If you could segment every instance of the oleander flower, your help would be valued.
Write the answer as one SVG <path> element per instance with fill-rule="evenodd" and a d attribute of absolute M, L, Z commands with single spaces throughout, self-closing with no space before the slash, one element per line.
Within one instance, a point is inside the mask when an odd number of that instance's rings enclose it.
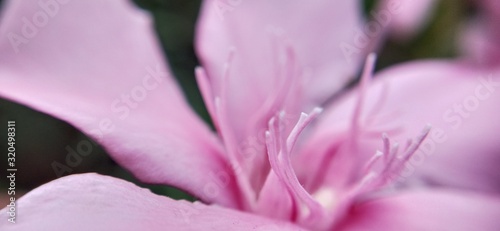
<path fill-rule="evenodd" d="M 45 184 L 17 200 L 17 224 L 8 224 L 9 206 L 0 211 L 1 230 L 325 230 L 345 231 L 366 230 L 497 230 L 500 226 L 500 199 L 497 194 L 499 178 L 496 168 L 500 146 L 496 140 L 500 126 L 494 122 L 500 111 L 498 87 L 500 68 L 479 66 L 458 60 L 430 60 L 399 65 L 384 71 L 371 80 L 376 57 L 371 54 L 367 58 L 360 84 L 352 89 L 343 89 L 355 74 L 369 45 L 346 54 L 341 45 L 352 40 L 354 31 L 364 25 L 356 1 L 311 1 L 306 4 L 296 1 L 231 1 L 207 0 L 203 4 L 197 32 L 197 50 L 203 66 L 196 70 L 198 83 L 216 130 L 212 131 L 190 109 L 169 71 L 151 27 L 150 17 L 125 1 L 101 1 L 26 0 L 8 1 L 1 16 L 0 33 L 0 96 L 26 105 L 71 123 L 105 147 L 115 160 L 144 182 L 171 185 L 187 191 L 199 198 L 201 202 L 174 201 L 118 179 L 94 174 L 71 175 Z M 80 142 L 79 147 L 85 151 L 92 143 Z M 420 164 L 423 170 L 410 170 Z M 55 166 L 64 173 L 66 166 Z"/>

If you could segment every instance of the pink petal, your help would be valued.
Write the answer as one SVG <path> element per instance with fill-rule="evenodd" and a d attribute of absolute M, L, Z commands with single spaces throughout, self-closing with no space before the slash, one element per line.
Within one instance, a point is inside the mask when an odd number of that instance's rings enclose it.
<path fill-rule="evenodd" d="M 282 222 L 215 206 L 207 206 L 198 202 L 176 201 L 169 198 L 153 194 L 148 190 L 140 188 L 128 182 L 111 177 L 94 174 L 83 174 L 64 177 L 39 187 L 16 201 L 16 214 L 15 224 L 11 224 L 6 220 L 11 217 L 8 212 L 9 206 L 0 211 L 0 229 L 4 231 L 33 230 L 72 230 L 76 231 L 83 230 L 181 230 L 298 230 L 302 229 L 289 223 Z"/>
<path fill-rule="evenodd" d="M 433 12 L 437 5 L 438 1 L 434 0 L 419 0 L 421 1 L 407 0 L 398 1 L 392 0 L 383 0 L 375 14 L 379 14 L 383 11 L 389 12 L 389 22 L 387 23 L 389 27 L 390 33 L 399 39 L 407 39 L 412 37 L 422 30 L 424 26 L 428 23 Z M 378 21 L 381 20 L 376 17 L 374 20 Z"/>
<path fill-rule="evenodd" d="M 254 212 L 255 213 L 266 217 L 283 220 L 287 220 L 292 221 L 296 209 L 292 196 L 286 187 L 274 172 L 272 171 L 268 176 L 263 186 L 261 191 L 260 191 L 258 203 Z"/>
<path fill-rule="evenodd" d="M 207 201 L 215 201 L 236 207 L 235 188 L 230 172 L 225 169 L 227 163 L 218 143 L 205 124 L 200 121 L 185 102 L 179 89 L 166 66 L 166 62 L 153 32 L 150 17 L 127 1 L 48 1 L 28 0 L 6 2 L 0 29 L 2 36 L 0 43 L 0 96 L 29 106 L 69 122 L 102 144 L 120 164 L 132 171 L 140 179 L 147 182 L 173 185 L 184 189 Z M 82 150 L 93 149 L 93 144 L 82 140 L 79 144 Z M 27 42 L 12 46 L 11 39 L 20 39 Z M 79 163 L 67 162 L 68 169 Z"/>
<path fill-rule="evenodd" d="M 460 42 L 461 49 L 465 56 L 472 59 L 482 65 L 491 66 L 498 66 L 500 63 L 500 27 L 498 27 L 498 22 L 500 19 L 500 1 L 481 0 L 479 5 L 481 14 L 480 14 L 473 20 L 465 24 L 461 35 Z"/>
<path fill-rule="evenodd" d="M 330 110 L 324 113 L 310 142 L 303 150 L 302 157 L 297 160 L 297 170 L 303 177 L 312 169 L 318 169 L 318 176 L 326 175 L 325 184 L 338 181 L 343 175 L 357 173 L 357 178 L 364 173 L 360 169 L 377 150 L 383 150 L 382 134 L 387 133 L 391 140 L 399 143 L 401 148 L 405 146 L 408 139 L 416 137 L 429 122 L 432 126 L 430 133 L 405 167 L 404 171 L 395 177 L 401 182 L 445 185 L 496 192 L 500 192 L 500 173 L 497 166 L 500 162 L 500 144 L 498 140 L 500 129 L 500 123 L 495 122 L 500 114 L 500 70 L 479 69 L 462 62 L 432 61 L 410 63 L 391 68 L 379 74 L 365 94 L 365 100 L 359 121 L 360 131 L 356 139 L 359 145 L 356 152 L 348 148 L 350 144 L 343 141 L 329 142 L 344 137 L 350 137 L 352 133 L 351 127 L 354 108 L 358 98 L 356 92 L 352 92 L 330 106 Z M 346 168 L 344 174 L 339 174 L 339 170 L 327 165 L 323 165 L 325 156 L 339 156 L 344 158 L 332 163 L 341 166 L 355 166 Z M 339 149 L 339 145 L 346 146 L 348 151 Z M 315 159 L 322 161 L 320 163 L 309 161 Z M 314 180 L 314 175 L 309 177 L 309 181 Z"/>
<path fill-rule="evenodd" d="M 300 1 L 268 1 L 264 0 L 234 1 L 208 0 L 204 2 L 197 32 L 197 50 L 206 73 L 200 80 L 207 104 L 233 158 L 242 165 L 245 173 L 252 178 L 249 183 L 252 189 L 258 189 L 263 185 L 269 171 L 269 165 L 265 153 L 265 139 L 264 134 L 269 120 L 278 110 L 286 110 L 291 120 L 296 120 L 302 111 L 307 112 L 343 87 L 357 69 L 362 49 L 356 48 L 356 52 L 346 56 L 339 45 L 343 43 L 353 44 L 355 30 L 362 24 L 358 1 L 346 1 L 336 2 L 321 0 L 305 3 Z"/>
<path fill-rule="evenodd" d="M 494 231 L 500 229 L 500 220 L 497 219 L 500 215 L 500 199 L 476 194 L 465 193 L 450 191 L 441 191 L 433 190 L 431 191 L 419 191 L 402 193 L 396 196 L 373 200 L 371 200 L 356 206 L 348 216 L 345 223 L 338 229 L 339 231 L 384 230 L 426 231 L 445 230 L 463 231 L 474 230 Z"/>
<path fill-rule="evenodd" d="M 486 24 L 484 26 L 484 20 L 477 22 L 471 22 L 467 24 L 463 29 L 460 40 L 460 45 L 463 56 L 472 60 L 476 62 L 481 65 L 490 66 L 494 66 L 500 64 L 500 43 L 498 43 L 497 37 L 500 38 L 500 29 L 498 36 L 495 35 L 495 31 L 489 29 Z"/>
<path fill-rule="evenodd" d="M 500 2 L 495 0 L 477 0 L 475 1 L 479 2 L 482 9 L 487 15 L 487 16 L 491 17 L 492 22 L 495 18 L 496 20 L 500 19 Z"/>

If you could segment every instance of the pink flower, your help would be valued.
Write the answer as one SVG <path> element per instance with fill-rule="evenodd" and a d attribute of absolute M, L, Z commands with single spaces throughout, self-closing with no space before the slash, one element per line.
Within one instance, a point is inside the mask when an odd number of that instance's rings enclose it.
<path fill-rule="evenodd" d="M 190 192 L 205 203 L 174 201 L 114 178 L 90 174 L 67 176 L 39 187 L 17 201 L 17 224 L 8 224 L 10 206 L 0 211 L 1 230 L 334 230 L 497 230 L 499 226 L 500 200 L 497 193 L 499 178 L 496 168 L 500 146 L 496 140 L 500 125 L 493 123 L 500 111 L 498 87 L 500 68 L 494 67 L 489 69 L 459 61 L 424 61 L 405 64 L 384 71 L 370 83 L 375 57 L 371 54 L 366 63 L 361 84 L 353 90 L 340 91 L 358 69 L 366 47 L 360 47 L 347 57 L 339 45 L 353 40 L 352 31 L 362 25 L 356 1 L 317 1 L 306 4 L 294 1 L 204 1 L 198 28 L 197 47 L 203 66 L 196 70 L 199 85 L 217 131 L 213 133 L 192 111 L 185 102 L 165 63 L 154 37 L 149 17 L 124 1 L 99 1 L 26 0 L 8 2 L 2 15 L 0 49 L 0 96 L 29 106 L 67 121 L 88 134 L 105 147 L 115 160 L 146 182 L 172 185 Z M 420 164 L 423 170 L 407 171 L 418 156 L 429 159 Z"/>

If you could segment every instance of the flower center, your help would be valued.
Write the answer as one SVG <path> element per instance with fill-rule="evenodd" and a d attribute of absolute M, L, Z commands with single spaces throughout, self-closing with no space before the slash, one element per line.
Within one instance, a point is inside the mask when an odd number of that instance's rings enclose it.
<path fill-rule="evenodd" d="M 333 189 L 325 187 L 318 190 L 312 195 L 315 200 L 322 205 L 325 209 L 330 210 L 332 210 L 337 205 L 338 201 L 338 196 Z"/>
<path fill-rule="evenodd" d="M 366 90 L 373 71 L 376 56 L 372 54 L 368 57 L 360 84 L 359 96 L 351 123 L 351 132 L 347 142 L 350 149 L 339 151 L 347 153 L 346 157 L 351 163 L 345 166 L 338 166 L 350 173 L 341 175 L 350 179 L 345 179 L 347 183 L 339 187 L 322 183 L 312 193 L 307 191 L 297 178 L 291 163 L 291 154 L 294 146 L 300 134 L 304 129 L 323 110 L 317 107 L 309 114 L 302 113 L 298 121 L 289 133 L 286 129 L 284 118 L 284 112 L 279 113 L 271 118 L 268 124 L 268 130 L 266 134 L 266 142 L 269 159 L 272 170 L 283 185 L 289 195 L 296 212 L 292 220 L 306 227 L 311 227 L 316 230 L 322 230 L 331 227 L 341 220 L 352 205 L 358 200 L 361 195 L 380 189 L 395 181 L 397 175 L 403 171 L 405 165 L 416 151 L 430 131 L 430 126 L 426 127 L 416 139 L 410 141 L 400 152 L 398 144 L 391 141 L 386 133 L 382 135 L 383 151 L 377 151 L 367 162 L 362 162 L 363 158 L 357 158 L 359 144 L 358 140 L 361 134 L 360 116 L 363 106 Z M 354 172 L 353 178 L 349 175 Z M 325 174 L 324 170 L 321 174 Z"/>

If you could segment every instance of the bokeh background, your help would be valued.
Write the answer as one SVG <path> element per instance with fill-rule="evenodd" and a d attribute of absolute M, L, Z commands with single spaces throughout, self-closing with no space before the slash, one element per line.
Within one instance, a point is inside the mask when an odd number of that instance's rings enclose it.
<path fill-rule="evenodd" d="M 16 178 L 16 193 L 21 194 L 58 177 L 51 165 L 55 161 L 64 164 L 67 153 L 66 146 L 75 147 L 78 142 L 89 138 L 69 124 L 21 105 L 0 98 L 0 148 L 2 155 L 0 159 L 0 192 L 3 196 L 7 191 L 6 171 L 7 167 L 7 120 L 16 120 L 16 162 L 18 170 Z M 154 18 L 156 32 L 172 69 L 188 100 L 197 113 L 210 124 L 210 121 L 197 87 L 194 75 L 194 69 L 198 63 L 193 47 L 194 30 L 201 1 L 197 0 L 133 0 L 138 6 L 150 12 Z M 464 0 L 440 0 L 428 22 L 417 36 L 404 41 L 387 38 L 378 54 L 377 70 L 397 63 L 415 59 L 427 58 L 452 57 L 457 55 L 458 34 L 462 25 L 475 13 L 472 3 Z M 168 186 L 150 185 L 142 184 L 128 172 L 116 164 L 108 155 L 104 148 L 94 148 L 90 155 L 84 158 L 81 164 L 75 168 L 71 174 L 90 172 L 96 172 L 131 181 L 143 187 L 148 187 L 155 193 L 178 199 L 194 200 L 191 196 L 177 189 Z M 364 0 L 364 12 L 369 17 L 369 13 L 378 2 L 375 0 Z M 4 200 L 0 207 L 8 205 Z M 0 7 L 4 1 L 0 0 Z"/>

